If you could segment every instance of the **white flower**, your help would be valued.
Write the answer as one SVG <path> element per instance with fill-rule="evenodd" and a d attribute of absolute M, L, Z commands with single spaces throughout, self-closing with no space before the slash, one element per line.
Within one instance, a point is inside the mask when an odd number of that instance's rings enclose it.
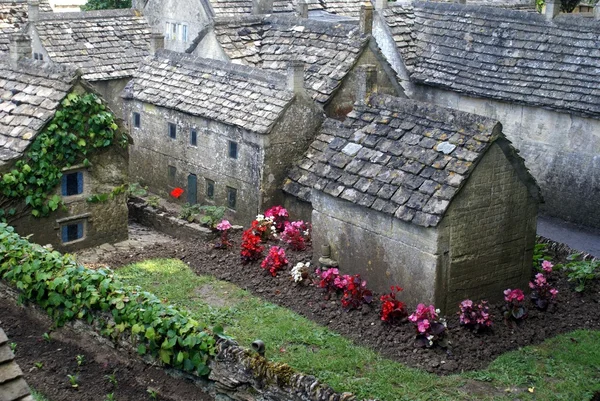
<path fill-rule="evenodd" d="M 310 264 L 309 262 L 305 263 L 300 262 L 291 270 L 291 274 L 295 282 L 301 282 L 303 278 L 302 277 L 302 273 L 307 272 Z"/>
<path fill-rule="evenodd" d="M 259 214 L 259 215 L 256 216 L 256 220 L 259 221 L 259 222 L 264 220 L 265 219 L 264 215 Z"/>

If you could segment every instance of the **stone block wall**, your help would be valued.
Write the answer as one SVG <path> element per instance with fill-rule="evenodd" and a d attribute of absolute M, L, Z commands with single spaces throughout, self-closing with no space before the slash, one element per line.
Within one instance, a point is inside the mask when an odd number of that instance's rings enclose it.
<path fill-rule="evenodd" d="M 90 167 L 76 166 L 66 172 L 82 171 L 84 184 L 82 194 L 63 198 L 66 208 L 51 213 L 48 217 L 38 218 L 29 215 L 16 221 L 12 224 L 21 236 L 32 235 L 30 240 L 43 245 L 50 244 L 56 249 L 62 252 L 70 252 L 89 247 L 126 240 L 128 236 L 128 214 L 126 193 L 119 193 L 105 201 L 95 202 L 86 201 L 91 195 L 110 194 L 117 187 L 124 185 L 128 182 L 127 176 L 128 160 L 127 150 L 120 148 L 117 144 L 90 156 Z M 80 221 L 84 222 L 84 238 L 63 245 L 61 237 L 61 225 Z M 56 188 L 56 194 L 61 196 L 61 185 Z"/>
<path fill-rule="evenodd" d="M 535 239 L 537 212 L 537 203 L 519 177 L 518 172 L 511 164 L 504 154 L 499 145 L 494 144 L 482 159 L 461 191 L 453 201 L 444 219 L 445 238 L 449 243 L 449 266 L 446 273 L 447 287 L 446 310 L 453 310 L 465 298 L 499 301 L 503 298 L 503 291 L 508 288 L 525 288 L 530 277 Z"/>
<path fill-rule="evenodd" d="M 14 360 L 14 355 L 10 348 L 10 342 L 3 330 L 0 327 L 0 400 L 5 401 L 35 401 L 31 395 L 29 388 L 23 377 L 23 373 L 17 364 Z"/>
<path fill-rule="evenodd" d="M 251 220 L 256 216 L 260 202 L 261 169 L 263 164 L 263 137 L 235 127 L 136 101 L 127 101 L 126 112 L 130 133 L 134 143 L 130 148 L 130 173 L 132 182 L 139 182 L 148 186 L 151 192 L 167 197 L 173 188 L 180 187 L 186 190 L 180 199 L 183 204 L 187 201 L 188 189 L 188 178 L 190 174 L 196 175 L 197 183 L 197 203 L 227 206 L 227 187 L 235 188 L 237 192 L 236 208 L 227 210 L 229 217 L 240 224 Z M 238 158 L 234 159 L 229 157 L 229 141 L 237 142 Z M 141 128 L 133 127 L 131 114 L 135 111 L 141 114 Z M 168 127 L 169 122 L 177 125 L 176 139 L 169 138 Z M 212 200 L 207 197 L 207 180 L 214 182 L 214 196 Z M 190 138 L 192 128 L 197 130 L 197 146 L 192 146 Z M 175 178 L 169 179 L 169 165 L 176 168 Z"/>
<path fill-rule="evenodd" d="M 314 190 L 312 202 L 314 210 L 312 214 L 313 234 L 313 265 L 318 266 L 319 251 L 322 245 L 330 245 L 332 253 L 332 258 L 338 262 L 341 274 L 360 274 L 367 282 L 369 288 L 378 292 L 389 292 L 390 285 L 398 285 L 404 288 L 401 297 L 403 301 L 413 305 L 421 302 L 440 303 L 438 272 L 441 268 L 443 260 L 438 249 L 439 245 L 438 231 L 434 228 L 426 228 L 401 221 L 392 216 L 345 201 Z"/>

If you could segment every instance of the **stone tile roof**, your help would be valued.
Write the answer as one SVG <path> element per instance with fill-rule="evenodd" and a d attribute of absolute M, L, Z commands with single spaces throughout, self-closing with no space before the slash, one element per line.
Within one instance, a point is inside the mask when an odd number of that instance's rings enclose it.
<path fill-rule="evenodd" d="M 285 89 L 286 77 L 246 66 L 208 59 L 163 50 L 158 52 L 156 57 L 150 57 L 144 60 L 141 66 L 125 89 L 124 97 L 202 117 L 262 134 L 268 133 L 295 96 L 292 92 Z"/>
<path fill-rule="evenodd" d="M 9 52 L 9 38 L 11 34 L 20 30 L 28 21 L 28 16 L 27 14 L 28 8 L 26 0 L 0 0 L 0 52 Z M 47 12 L 53 12 L 47 0 L 42 0 L 40 3 L 40 11 Z"/>
<path fill-rule="evenodd" d="M 73 87 L 77 77 L 75 72 L 58 66 L 52 67 L 33 60 L 22 60 L 16 68 L 10 65 L 6 57 L 0 57 L 0 167 L 21 156 L 31 142 L 39 132 L 52 118 L 61 101 Z"/>
<path fill-rule="evenodd" d="M 71 13 L 40 13 L 40 20 L 35 23 L 35 28 L 43 46 L 54 63 L 74 65 L 82 70 L 82 77 L 89 81 L 109 80 L 130 77 L 137 68 L 142 58 L 149 54 L 151 29 L 144 17 L 134 10 L 102 10 Z"/>
<path fill-rule="evenodd" d="M 210 0 L 211 5 L 215 15 L 215 17 L 236 17 L 252 14 L 252 0 Z M 273 13 L 293 13 L 296 9 L 297 0 L 273 0 Z M 320 0 L 307 0 L 309 10 L 320 10 L 324 8 Z"/>
<path fill-rule="evenodd" d="M 359 33 L 357 25 L 316 21 L 294 17 L 272 16 L 250 16 L 236 19 L 216 19 L 214 28 L 219 42 L 230 59 L 235 63 L 242 63 L 268 70 L 284 72 L 289 62 L 293 60 L 305 61 L 305 84 L 307 91 L 312 98 L 321 103 L 327 103 L 346 75 L 355 64 L 368 41 L 368 37 Z"/>
<path fill-rule="evenodd" d="M 373 95 L 365 105 L 356 105 L 343 122 L 331 119 L 326 120 L 316 138 L 301 160 L 292 168 L 282 190 L 305 201 L 311 202 L 311 189 L 317 190 L 362 206 L 393 215 L 401 220 L 423 226 L 435 226 L 440 222 L 452 199 L 459 191 L 483 155 L 494 141 L 501 135 L 501 126 L 496 120 L 420 102 L 383 95 Z"/>
<path fill-rule="evenodd" d="M 435 86 L 479 97 L 489 98 L 593 116 L 600 117 L 600 21 L 574 16 L 560 16 L 548 22 L 543 15 L 499 8 L 439 3 L 414 3 L 388 7 L 384 12 L 384 16 L 414 82 Z"/>
<path fill-rule="evenodd" d="M 324 9 L 329 12 L 349 17 L 359 18 L 361 5 L 365 3 L 365 0 L 321 0 L 324 4 Z"/>
<path fill-rule="evenodd" d="M 4 331 L 0 327 L 0 396 L 2 401 L 34 401 L 33 397 L 31 397 L 29 388 L 23 377 L 23 373 L 17 364 L 14 360 L 14 355 L 10 348 L 10 343 Z"/>

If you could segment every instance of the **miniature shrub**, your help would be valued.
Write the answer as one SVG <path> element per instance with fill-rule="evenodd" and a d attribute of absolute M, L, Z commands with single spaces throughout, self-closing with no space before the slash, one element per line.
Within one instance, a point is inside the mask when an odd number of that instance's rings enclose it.
<path fill-rule="evenodd" d="M 407 318 L 414 324 L 417 333 L 415 345 L 421 347 L 431 347 L 437 343 L 443 346 L 445 345 L 446 322 L 438 317 L 439 310 L 436 310 L 433 305 L 426 306 L 423 304 L 418 304 L 416 311 Z"/>
<path fill-rule="evenodd" d="M 281 235 L 281 240 L 287 243 L 292 250 L 299 251 L 305 250 L 308 242 L 310 242 L 310 226 L 303 221 L 299 221 L 289 222 L 286 221 L 284 224 L 284 229 Z"/>
<path fill-rule="evenodd" d="M 493 324 L 489 310 L 488 302 L 483 300 L 478 304 L 474 304 L 472 300 L 466 299 L 460 303 L 460 312 L 458 312 L 461 326 L 471 329 L 477 332 L 481 331 L 492 326 Z"/>
<path fill-rule="evenodd" d="M 556 296 L 558 291 L 550 286 L 546 278 L 543 273 L 539 273 L 535 275 L 535 280 L 529 283 L 529 286 L 532 290 L 530 297 L 535 306 L 540 310 L 546 310 L 550 304 L 555 303 Z"/>
<path fill-rule="evenodd" d="M 228 249 L 231 245 L 231 244 L 228 238 L 229 232 L 231 230 L 232 226 L 228 220 L 222 220 L 221 223 L 217 224 L 216 228 L 220 233 L 220 238 L 219 243 L 215 244 L 215 248 L 224 249 Z"/>
<path fill-rule="evenodd" d="M 342 305 L 346 310 L 357 309 L 363 304 L 367 303 L 368 304 L 372 302 L 373 295 L 371 290 L 366 289 L 367 282 L 361 279 L 360 275 L 358 274 L 353 276 L 344 276 L 345 286 L 343 289 L 343 295 L 341 301 Z"/>
<path fill-rule="evenodd" d="M 504 291 L 505 298 L 504 316 L 507 321 L 511 319 L 515 321 L 520 321 L 527 317 L 527 309 L 523 306 L 524 296 L 523 291 L 519 289 L 508 289 Z"/>
<path fill-rule="evenodd" d="M 396 299 L 398 293 L 404 289 L 398 286 L 391 286 L 391 292 L 380 297 L 381 305 L 381 309 L 380 313 L 381 317 L 381 320 L 387 323 L 394 324 L 402 322 L 406 320 L 408 315 L 404 303 Z"/>
<path fill-rule="evenodd" d="M 268 270 L 273 277 L 275 277 L 278 271 L 289 264 L 285 254 L 285 251 L 282 247 L 272 246 L 270 249 L 268 254 L 261 264 L 261 268 Z"/>
<path fill-rule="evenodd" d="M 288 219 L 289 215 L 286 209 L 281 206 L 273 206 L 265 212 L 264 217 L 267 218 L 272 218 L 276 231 L 279 233 L 283 232 L 285 227 L 285 223 Z"/>
<path fill-rule="evenodd" d="M 208 374 L 207 360 L 214 354 L 215 337 L 202 323 L 195 320 L 186 312 L 177 310 L 171 306 L 163 304 L 157 297 L 136 287 L 125 286 L 114 277 L 110 269 L 91 270 L 78 265 L 70 255 L 62 255 L 36 244 L 32 244 L 15 233 L 12 227 L 0 223 L 0 277 L 16 287 L 19 292 L 20 299 L 35 302 L 47 311 L 59 326 L 72 319 L 84 319 L 89 323 L 95 323 L 100 326 L 103 335 L 115 338 L 128 332 L 140 355 L 148 354 L 159 359 L 166 365 L 203 375 Z M 220 333 L 223 329 L 215 327 L 215 332 Z"/>
<path fill-rule="evenodd" d="M 202 224 L 212 229 L 216 229 L 215 228 L 219 222 L 221 222 L 224 216 L 226 209 L 225 207 L 221 206 L 204 205 L 199 207 L 199 211 L 204 214 L 199 219 L 200 224 Z"/>
<path fill-rule="evenodd" d="M 241 252 L 241 258 L 244 263 L 248 263 L 257 260 L 261 258 L 264 247 L 260 245 L 261 243 L 261 239 L 259 235 L 255 234 L 253 229 L 251 228 L 244 231 L 242 235 Z"/>
<path fill-rule="evenodd" d="M 577 260 L 581 257 L 581 253 L 571 255 L 568 257 L 569 263 L 562 265 L 557 265 L 557 267 L 561 267 L 567 273 L 568 281 L 576 283 L 575 291 L 579 292 L 583 292 L 587 283 L 592 280 L 600 277 L 600 260 L 590 261 Z"/>

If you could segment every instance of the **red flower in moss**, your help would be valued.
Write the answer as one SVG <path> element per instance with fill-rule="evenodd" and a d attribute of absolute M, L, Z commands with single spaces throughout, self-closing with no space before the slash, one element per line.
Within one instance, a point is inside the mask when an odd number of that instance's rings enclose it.
<path fill-rule="evenodd" d="M 184 193 L 184 190 L 182 188 L 176 187 L 170 193 L 171 196 L 177 199 Z"/>

